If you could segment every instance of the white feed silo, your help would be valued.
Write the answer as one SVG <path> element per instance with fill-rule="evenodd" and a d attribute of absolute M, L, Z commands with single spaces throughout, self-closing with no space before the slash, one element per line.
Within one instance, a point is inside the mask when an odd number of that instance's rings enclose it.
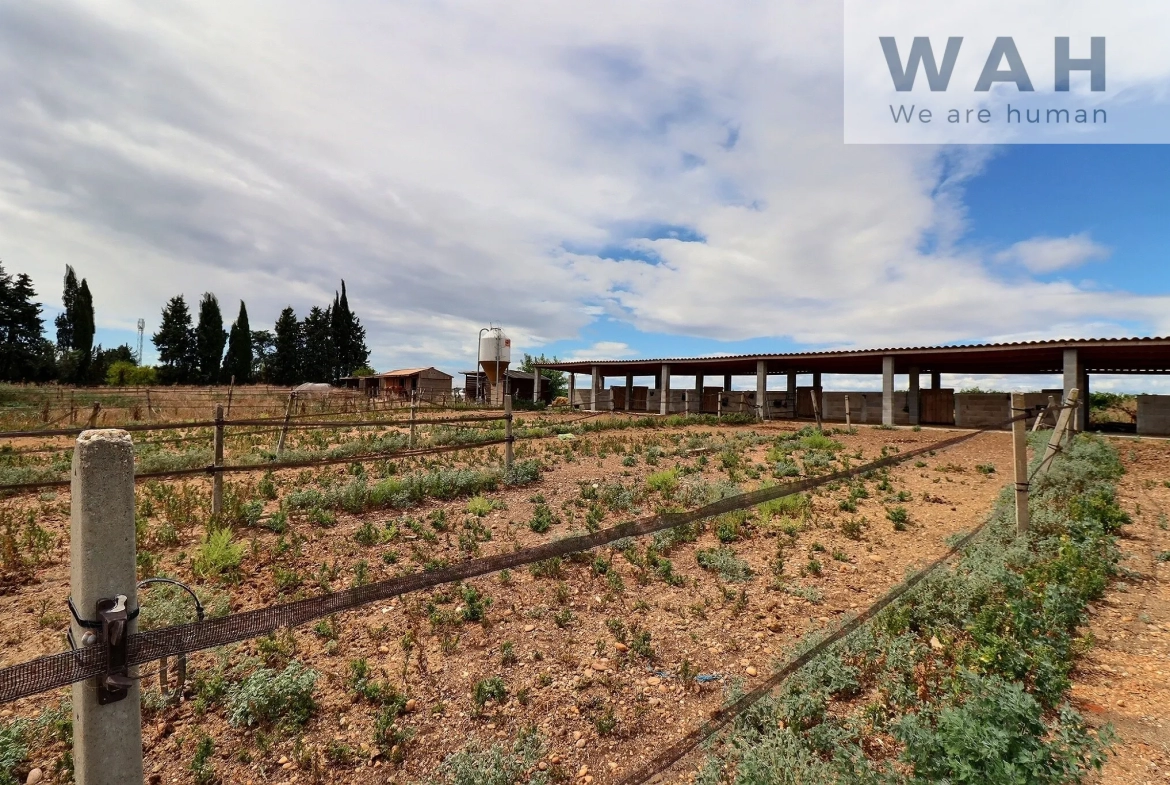
<path fill-rule="evenodd" d="M 480 336 L 478 358 L 479 368 L 486 376 L 492 391 L 491 399 L 495 399 L 504 393 L 496 394 L 500 381 L 509 367 L 511 354 L 511 341 L 500 327 L 481 329 Z M 487 397 L 481 392 L 480 397 Z"/>

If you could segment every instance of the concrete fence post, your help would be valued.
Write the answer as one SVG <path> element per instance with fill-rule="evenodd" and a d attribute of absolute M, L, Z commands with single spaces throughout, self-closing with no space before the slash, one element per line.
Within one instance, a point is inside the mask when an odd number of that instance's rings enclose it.
<path fill-rule="evenodd" d="M 1011 401 L 1014 472 L 1017 534 L 1024 534 L 1028 531 L 1030 523 L 1028 466 L 1027 453 L 1027 432 L 1025 396 L 1021 393 L 1012 393 Z"/>
<path fill-rule="evenodd" d="M 72 464 L 71 487 L 70 586 L 72 602 L 80 619 L 99 622 L 98 601 L 121 599 L 129 616 L 121 635 L 126 637 L 136 630 L 137 600 L 136 579 L 134 466 L 132 442 L 128 433 L 117 429 L 88 430 L 78 437 Z M 74 774 L 77 785 L 120 785 L 143 782 L 140 688 L 136 680 L 125 685 L 125 697 L 114 702 L 99 703 L 99 683 L 105 683 L 105 675 L 72 685 Z M 100 630 L 85 628 L 74 621 L 70 629 L 76 645 L 105 645 Z"/>
<path fill-rule="evenodd" d="M 509 473 L 512 469 L 514 456 L 513 443 L 513 425 L 512 402 L 512 395 L 504 395 L 505 438 L 505 468 Z"/>
<path fill-rule="evenodd" d="M 851 420 L 850 399 L 848 395 L 844 395 L 844 407 L 846 428 L 851 430 Z"/>

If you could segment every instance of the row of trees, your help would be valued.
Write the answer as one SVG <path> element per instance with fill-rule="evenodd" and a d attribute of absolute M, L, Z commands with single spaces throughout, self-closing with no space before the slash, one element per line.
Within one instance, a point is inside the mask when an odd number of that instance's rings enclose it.
<path fill-rule="evenodd" d="M 0 262 L 0 381 L 84 384 L 118 383 L 215 384 L 235 379 L 238 384 L 261 382 L 290 385 L 306 382 L 334 382 L 351 374 L 366 372 L 369 354 L 364 327 L 349 306 L 344 280 L 329 307 L 315 307 L 300 321 L 291 307 L 284 308 L 272 330 L 251 331 L 245 303 L 241 301 L 236 319 L 227 331 L 216 295 L 206 292 L 199 302 L 196 322 L 182 294 L 170 299 L 162 310 L 161 326 L 151 338 L 160 355 L 157 369 L 139 367 L 140 359 L 127 344 L 110 350 L 95 344 L 94 302 L 87 281 L 67 265 L 62 296 L 63 311 L 54 320 L 56 342 L 46 336 L 42 308 L 28 274 L 10 275 Z"/>
<path fill-rule="evenodd" d="M 109 369 L 114 363 L 135 361 L 129 346 L 106 349 L 94 343 L 95 328 L 92 296 L 85 278 L 79 281 L 73 269 L 67 265 L 63 298 L 64 311 L 55 319 L 56 343 L 46 336 L 42 309 L 30 277 L 25 272 L 12 276 L 0 265 L 0 380 L 37 382 L 60 381 L 72 384 L 89 384 L 103 382 Z"/>
<path fill-rule="evenodd" d="M 171 384 L 208 384 L 226 382 L 234 378 L 237 384 L 263 381 L 280 385 L 292 385 L 304 382 L 333 382 L 365 369 L 369 354 L 364 326 L 350 308 L 343 280 L 332 304 L 323 309 L 315 305 L 304 319 L 299 321 L 291 305 L 282 311 L 272 330 L 251 331 L 245 303 L 241 300 L 239 312 L 229 331 L 225 331 L 218 299 L 212 293 L 205 293 L 199 304 L 198 320 L 193 327 L 191 313 L 182 295 L 173 297 L 163 309 L 160 329 L 151 337 L 160 357 L 159 381 Z"/>

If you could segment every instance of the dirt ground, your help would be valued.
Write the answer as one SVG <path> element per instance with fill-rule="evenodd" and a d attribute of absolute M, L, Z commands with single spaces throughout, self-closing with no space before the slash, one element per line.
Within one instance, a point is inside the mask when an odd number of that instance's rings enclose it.
<path fill-rule="evenodd" d="M 1118 739 L 1107 765 L 1096 780 L 1104 785 L 1134 785 L 1170 781 L 1170 566 L 1170 440 L 1116 438 L 1115 442 L 1128 472 L 1119 481 L 1119 499 L 1134 521 L 1124 528 L 1120 545 L 1123 556 L 1121 579 L 1109 588 L 1104 600 L 1093 607 L 1090 628 L 1096 644 L 1079 663 L 1073 688 L 1074 703 L 1097 725 L 1112 724 Z"/>
<path fill-rule="evenodd" d="M 198 714 L 190 701 L 146 714 L 143 733 L 149 782 L 191 782 L 190 762 L 199 738 L 206 733 L 216 741 L 211 763 L 222 782 L 281 783 L 324 781 L 412 782 L 428 777 L 445 757 L 474 740 L 483 745 L 514 740 L 524 727 L 536 727 L 547 744 L 539 766 L 563 781 L 608 782 L 619 778 L 695 727 L 721 703 L 724 686 L 738 678 L 749 688 L 768 674 L 771 662 L 808 632 L 872 602 L 907 572 L 945 551 L 947 537 L 981 523 L 1011 475 L 1010 435 L 989 432 L 951 449 L 891 468 L 885 488 L 867 482 L 868 493 L 848 505 L 849 485 L 813 493 L 811 510 L 783 533 L 784 519 L 751 518 L 731 547 L 754 573 L 746 582 L 728 582 L 698 565 L 695 551 L 719 545 L 712 528 L 668 552 L 680 586 L 639 570 L 613 548 L 596 553 L 620 579 L 621 591 L 589 560 L 565 563 L 561 577 L 538 577 L 521 570 L 469 582 L 492 601 L 482 622 L 435 626 L 427 614 L 461 611 L 461 598 L 448 589 L 412 595 L 337 617 L 335 640 L 306 625 L 274 640 L 229 647 L 228 659 L 290 657 L 320 672 L 318 709 L 301 734 L 265 734 L 227 724 L 222 708 Z M 480 557 L 583 530 L 587 488 L 617 482 L 632 486 L 651 473 L 677 465 L 686 469 L 679 483 L 727 481 L 729 470 L 704 452 L 663 457 L 656 466 L 622 462 L 629 443 L 646 436 L 632 431 L 587 434 L 595 448 L 565 460 L 566 443 L 553 439 L 524 447 L 553 466 L 533 485 L 484 494 L 497 507 L 479 520 L 493 536 L 479 544 Z M 300 551 L 277 557 L 278 537 L 270 532 L 253 532 L 242 582 L 218 588 L 229 593 L 232 612 L 291 599 L 274 581 L 275 566 L 311 575 L 325 561 L 341 567 L 334 588 L 345 588 L 358 561 L 367 563 L 372 581 L 398 574 L 416 542 L 405 526 L 442 510 L 454 523 L 468 518 L 467 498 L 403 510 L 344 515 L 328 530 L 293 524 L 304 536 Z M 68 496 L 64 492 L 30 499 L 57 540 L 52 561 L 37 571 L 34 581 L 0 597 L 0 667 L 61 649 L 68 578 Z M 358 658 L 410 699 L 396 750 L 379 750 L 373 743 L 378 708 L 348 689 L 350 663 Z M 889 449 L 908 450 L 956 434 L 943 429 L 862 429 L 834 436 L 857 465 Z M 186 558 L 199 532 L 163 552 L 157 568 L 193 580 Z M 1126 494 L 1140 494 L 1143 520 L 1170 546 L 1170 534 L 1157 529 L 1153 493 L 1170 508 L 1170 489 L 1126 488 Z M 362 546 L 354 535 L 367 520 L 381 526 L 402 518 L 399 541 Z M 477 708 L 472 699 L 474 684 L 493 677 L 503 679 L 508 696 Z M 651 657 L 639 656 L 614 633 L 614 623 L 650 633 Z M 32 716 L 67 693 L 21 700 L 0 710 L 0 716 Z M 323 781 L 309 771 L 328 746 L 354 752 L 348 763 L 331 763 Z M 755 433 L 770 440 L 798 425 L 771 423 L 764 426 L 714 429 L 721 435 Z M 527 525 L 541 499 L 559 517 L 549 533 L 536 534 Z M 464 556 L 448 534 L 432 544 L 429 555 L 454 562 Z M 1133 609 L 1131 636 L 1162 636 L 1134 619 L 1157 610 L 1151 605 Z M 744 466 L 764 466 L 767 441 L 743 451 Z M 37 750 L 31 763 L 50 772 L 61 748 Z M 771 565 L 781 541 L 785 545 L 784 580 L 775 581 Z M 295 488 L 304 476 L 290 471 L 277 478 L 283 494 Z M 893 506 L 905 507 L 909 521 L 900 531 L 886 515 Z M 1155 576 L 1163 569 L 1148 558 L 1131 562 L 1132 569 Z M 192 657 L 194 672 L 214 669 L 215 653 Z M 611 526 L 640 512 L 607 514 L 600 526 Z M 711 428 L 673 429 L 683 436 L 713 432 Z M 650 496 L 640 514 L 670 500 Z M 678 679 L 679 672 L 700 674 L 700 681 Z M 690 770 L 675 769 L 672 777 L 690 779 Z M 759 484 L 739 476 L 743 490 Z M 1134 450 L 1161 449 L 1142 442 Z"/>

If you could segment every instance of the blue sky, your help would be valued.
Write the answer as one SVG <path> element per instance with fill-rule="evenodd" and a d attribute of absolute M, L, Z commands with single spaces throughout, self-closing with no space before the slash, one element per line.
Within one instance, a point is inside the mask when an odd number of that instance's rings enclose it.
<path fill-rule="evenodd" d="M 638 4 L 601 0 L 587 9 L 521 0 L 506 4 L 388 4 L 357 0 L 307 7 L 260 0 L 243 10 L 190 1 L 142 9 L 77 0 L 0 6 L 0 257 L 9 271 L 31 273 L 52 319 L 66 262 L 91 282 L 101 344 L 134 343 L 136 319 L 147 319 L 147 362 L 163 303 L 181 292 L 191 304 L 213 291 L 228 315 L 245 299 L 253 328 L 268 327 L 287 304 L 301 314 L 330 301 L 342 277 L 367 331 L 377 369 L 432 365 L 454 373 L 474 363 L 477 331 L 490 323 L 505 326 L 517 350 L 571 357 L 644 357 L 1069 337 L 1170 334 L 1170 276 L 1165 266 L 1168 156 L 1163 147 L 958 147 L 843 145 L 841 15 L 823 4 L 647 0 Z M 387 31 L 411 31 L 386 47 Z"/>

